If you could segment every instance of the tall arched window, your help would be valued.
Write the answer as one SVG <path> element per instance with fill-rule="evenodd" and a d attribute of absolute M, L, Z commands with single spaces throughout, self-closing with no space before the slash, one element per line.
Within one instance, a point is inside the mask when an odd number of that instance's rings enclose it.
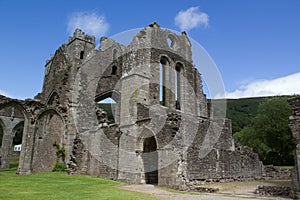
<path fill-rule="evenodd" d="M 176 109 L 180 110 L 181 108 L 180 103 L 181 105 L 181 81 L 182 83 L 181 79 L 181 75 L 183 67 L 184 66 L 180 63 L 176 63 L 175 70 L 175 82 L 174 80 L 175 86 L 174 84 L 175 88 L 175 97 L 176 105 Z"/>
<path fill-rule="evenodd" d="M 160 101 L 161 105 L 165 106 L 169 106 L 169 89 L 168 91 L 169 85 L 169 72 L 169 63 L 168 59 L 164 56 L 160 58 Z"/>
<path fill-rule="evenodd" d="M 59 101 L 59 97 L 56 91 L 52 91 L 52 92 L 49 98 L 48 99 L 47 103 L 48 105 L 52 105 L 55 106 Z"/>

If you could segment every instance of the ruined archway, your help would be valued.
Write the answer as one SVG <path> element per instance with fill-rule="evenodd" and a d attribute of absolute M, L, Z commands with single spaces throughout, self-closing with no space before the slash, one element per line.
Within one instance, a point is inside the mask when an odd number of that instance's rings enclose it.
<path fill-rule="evenodd" d="M 22 143 L 23 135 L 24 125 L 24 121 L 22 121 L 18 123 L 13 129 L 13 145 L 21 145 Z"/>
<path fill-rule="evenodd" d="M 141 157 L 143 165 L 144 166 L 140 166 L 143 168 L 142 182 L 146 183 L 147 184 L 158 184 L 158 151 L 157 153 L 158 145 L 155 136 L 152 131 L 146 128 L 145 128 L 140 135 L 137 140 L 136 149 L 137 147 L 136 152 L 141 152 Z"/>
<path fill-rule="evenodd" d="M 23 136 L 24 128 L 24 121 L 21 121 L 13 128 L 12 133 L 11 149 L 11 153 L 9 159 L 10 168 L 17 168 L 19 163 L 20 155 L 22 147 Z"/>
<path fill-rule="evenodd" d="M 7 99 L 6 102 L 0 105 L 0 117 L 1 123 L 0 137 L 2 137 L 1 142 L 1 152 L 0 152 L 2 159 L 2 168 L 8 168 L 10 167 L 10 163 L 12 156 L 16 158 L 13 160 L 15 161 L 15 165 L 18 165 L 19 155 L 20 157 L 20 152 L 18 152 L 15 156 L 13 149 L 13 141 L 16 135 L 18 132 L 17 136 L 19 136 L 18 141 L 22 141 L 24 124 L 26 124 L 28 120 L 27 119 L 27 113 L 26 111 L 20 102 L 13 100 L 11 100 Z"/>
<path fill-rule="evenodd" d="M 144 165 L 145 175 L 145 180 L 146 184 L 157 184 L 158 182 L 158 160 L 157 145 L 156 140 L 154 136 L 150 137 L 148 137 L 144 139 L 143 146 L 143 157 L 142 155 Z"/>
<path fill-rule="evenodd" d="M 58 112 L 52 109 L 50 109 L 41 113 L 38 118 L 36 123 L 34 137 L 34 146 L 32 160 L 32 172 L 35 173 L 40 172 L 51 171 L 55 164 L 57 159 L 56 154 L 57 149 L 54 145 L 55 143 L 62 147 L 66 146 L 65 137 L 65 124 L 63 119 Z"/>
<path fill-rule="evenodd" d="M 59 105 L 59 96 L 58 94 L 54 89 L 49 96 L 47 101 L 47 105 L 56 106 L 58 103 Z"/>
<path fill-rule="evenodd" d="M 97 110 L 96 109 L 96 114 L 98 119 L 98 123 L 102 123 L 104 122 L 102 118 L 107 118 L 108 124 L 119 124 L 119 117 L 120 101 L 120 96 L 119 92 L 112 90 L 110 90 L 97 95 L 96 94 L 95 101 L 98 107 L 106 112 L 106 116 L 102 116 L 103 114 Z"/>

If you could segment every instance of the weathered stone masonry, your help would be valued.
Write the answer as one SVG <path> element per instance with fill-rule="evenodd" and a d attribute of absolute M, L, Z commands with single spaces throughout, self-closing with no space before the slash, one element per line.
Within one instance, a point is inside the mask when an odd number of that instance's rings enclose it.
<path fill-rule="evenodd" d="M 67 43 L 62 45 L 46 63 L 44 81 L 42 92 L 36 96 L 34 100 L 19 101 L 1 97 L 0 102 L 0 110 L 15 108 L 18 112 L 19 118 L 24 123 L 23 144 L 19 166 L 22 173 L 34 173 L 42 171 L 50 171 L 55 163 L 55 148 L 51 145 L 55 142 L 66 149 L 68 167 L 68 172 L 93 175 L 133 183 L 155 183 L 176 188 L 182 188 L 205 181 L 236 180 L 262 177 L 262 165 L 257 156 L 250 148 L 242 147 L 235 143 L 232 137 L 230 119 L 214 119 L 209 112 L 208 102 L 203 92 L 201 76 L 192 62 L 191 44 L 185 32 L 179 35 L 162 29 L 155 22 L 139 32 L 127 47 L 108 38 L 101 38 L 100 47 L 96 48 L 94 37 L 77 30 Z M 113 108 L 115 124 L 109 124 L 104 111 L 98 108 L 97 103 L 108 97 L 112 98 L 116 103 Z M 3 128 L 5 136 L 3 140 L 8 141 L 13 128 L 14 124 L 6 125 L 5 117 L 1 117 L 0 123 Z M 1 155 L 7 161 L 8 147 L 2 146 Z M 4 162 L 3 168 L 9 166 Z"/>
<path fill-rule="evenodd" d="M 290 126 L 293 136 L 295 139 L 295 146 L 296 144 L 295 153 L 295 167 L 293 171 L 293 188 L 295 192 L 295 196 L 299 196 L 297 197 L 300 198 L 300 96 L 288 100 L 290 105 L 291 105 L 292 112 L 292 116 L 290 118 Z"/>

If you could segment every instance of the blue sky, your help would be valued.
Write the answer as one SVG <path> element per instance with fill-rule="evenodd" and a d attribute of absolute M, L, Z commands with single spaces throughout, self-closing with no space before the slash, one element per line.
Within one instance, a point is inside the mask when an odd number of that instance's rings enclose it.
<path fill-rule="evenodd" d="M 178 31 L 185 30 L 188 35 L 204 47 L 216 64 L 223 79 L 227 97 L 232 98 L 300 93 L 300 0 L 181 0 L 159 1 L 155 0 L 147 1 L 94 1 L 90 0 L 80 1 L 30 1 L 0 0 L 0 42 L 1 46 L 0 51 L 1 58 L 0 71 L 0 93 L 14 98 L 32 98 L 42 89 L 44 68 L 45 63 L 60 45 L 67 42 L 75 24 L 80 25 L 84 32 L 94 34 L 98 40 L 103 36 L 111 36 L 127 30 L 146 26 L 154 21 L 158 22 L 162 27 Z"/>

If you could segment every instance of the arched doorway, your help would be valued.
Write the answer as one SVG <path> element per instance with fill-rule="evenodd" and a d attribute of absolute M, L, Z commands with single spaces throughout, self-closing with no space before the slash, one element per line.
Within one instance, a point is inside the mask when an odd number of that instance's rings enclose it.
<path fill-rule="evenodd" d="M 66 138 L 65 135 L 64 122 L 62 117 L 54 110 L 50 109 L 43 112 L 38 118 L 35 129 L 35 134 L 34 149 L 32 161 L 32 172 L 34 173 L 51 171 L 55 165 L 57 158 L 57 150 L 54 144 L 58 144 L 60 147 L 64 147 Z"/>
<path fill-rule="evenodd" d="M 156 140 L 154 136 L 152 136 L 144 139 L 143 146 L 143 159 L 145 175 L 145 180 L 146 184 L 157 184 L 158 182 L 158 160 L 157 145 Z"/>
<path fill-rule="evenodd" d="M 17 168 L 19 164 L 20 155 L 22 146 L 22 142 L 24 126 L 24 121 L 21 121 L 13 128 L 12 132 L 12 136 L 11 151 L 12 151 L 9 158 L 10 168 Z"/>
<path fill-rule="evenodd" d="M 26 112 L 23 106 L 19 102 L 13 101 L 9 101 L 0 106 L 0 124 L 1 128 L 0 133 L 1 144 L 0 151 L 2 159 L 2 164 L 1 168 L 10 168 L 13 163 L 12 167 L 17 167 L 20 154 L 20 151 L 16 152 L 13 147 L 18 143 L 20 146 L 22 142 L 23 130 L 24 125 L 26 122 Z"/>

